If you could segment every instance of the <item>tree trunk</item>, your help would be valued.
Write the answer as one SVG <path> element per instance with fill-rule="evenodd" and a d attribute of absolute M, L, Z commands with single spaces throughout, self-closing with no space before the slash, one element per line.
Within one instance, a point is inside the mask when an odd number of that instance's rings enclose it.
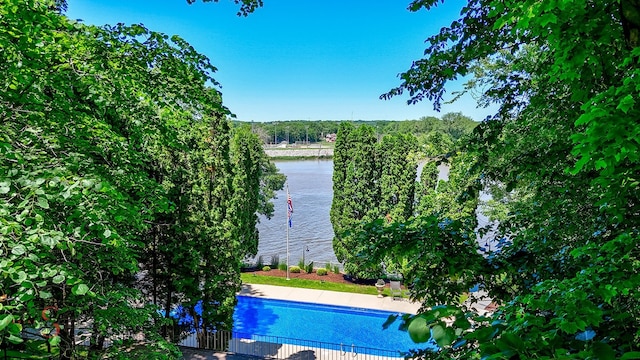
<path fill-rule="evenodd" d="M 90 338 L 90 342 L 89 351 L 92 352 L 99 352 L 103 350 L 105 337 L 99 333 L 98 328 L 98 324 L 94 322 L 92 332 L 92 334 Z"/>
<path fill-rule="evenodd" d="M 165 318 L 169 319 L 170 317 L 171 306 L 172 290 L 171 280 L 170 276 L 168 277 L 167 278 L 167 287 L 165 303 Z M 168 326 L 170 325 L 163 325 L 162 330 L 162 335 L 166 340 L 168 336 Z M 170 270 L 171 264 L 170 260 L 169 259 L 168 267 Z M 171 338 L 173 338 L 173 331 L 171 334 Z"/>
<path fill-rule="evenodd" d="M 75 320 L 72 314 L 64 314 L 59 318 L 58 322 L 64 325 L 60 328 L 60 333 L 59 335 L 61 340 L 59 346 L 60 355 L 59 358 L 61 360 L 71 360 L 73 355 L 75 342 L 74 336 L 75 330 L 75 325 L 74 327 Z"/>
<path fill-rule="evenodd" d="M 632 49 L 640 45 L 640 0 L 623 0 L 619 2 L 621 18 L 625 39 L 630 49 Z"/>
<path fill-rule="evenodd" d="M 152 228 L 153 235 L 152 236 L 153 241 L 152 254 L 152 297 L 154 305 L 158 305 L 157 298 L 157 283 L 158 279 L 157 274 L 157 248 L 159 233 L 159 225 L 157 225 Z"/>

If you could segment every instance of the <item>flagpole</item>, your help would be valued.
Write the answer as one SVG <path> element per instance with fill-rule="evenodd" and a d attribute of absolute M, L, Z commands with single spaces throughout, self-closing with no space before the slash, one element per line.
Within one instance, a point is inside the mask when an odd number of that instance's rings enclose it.
<path fill-rule="evenodd" d="M 286 198 L 287 204 L 286 209 L 287 213 L 286 220 L 286 226 L 285 224 L 286 230 L 286 263 L 287 267 L 286 274 L 286 280 L 290 280 L 289 269 L 289 221 L 290 223 L 289 215 L 290 217 L 289 210 L 289 198 L 290 198 L 289 194 L 288 183 L 285 184 L 286 188 Z"/>

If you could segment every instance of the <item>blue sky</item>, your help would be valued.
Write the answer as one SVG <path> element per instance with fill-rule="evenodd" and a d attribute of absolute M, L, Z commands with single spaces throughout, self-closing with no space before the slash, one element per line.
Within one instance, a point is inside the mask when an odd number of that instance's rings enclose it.
<path fill-rule="evenodd" d="M 425 47 L 424 40 L 457 18 L 464 1 L 458 0 L 448 1 L 434 10 L 412 13 L 406 10 L 409 1 L 385 0 L 326 0 L 322 1 L 266 0 L 264 7 L 247 17 L 237 17 L 238 7 L 230 0 L 188 5 L 186 0 L 161 0 L 152 2 L 140 0 L 69 0 L 67 15 L 73 19 L 80 19 L 89 24 L 141 23 L 153 30 L 171 35 L 178 34 L 211 60 L 218 70 L 214 77 L 222 84 L 223 103 L 242 121 L 322 120 L 396 120 L 417 119 L 423 116 L 440 116 L 447 112 L 459 112 L 481 121 L 491 110 L 476 108 L 474 99 L 467 97 L 453 104 L 443 106 L 442 113 L 433 112 L 432 104 L 425 102 L 415 105 L 406 105 L 406 97 L 380 101 L 379 95 L 400 84 L 397 75 L 409 68 L 413 60 L 421 58 Z M 458 82 L 449 88 L 449 94 L 461 86 Z"/>

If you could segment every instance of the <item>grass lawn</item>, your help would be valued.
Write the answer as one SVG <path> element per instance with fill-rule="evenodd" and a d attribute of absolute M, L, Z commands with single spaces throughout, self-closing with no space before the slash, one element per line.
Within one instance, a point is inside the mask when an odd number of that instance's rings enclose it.
<path fill-rule="evenodd" d="M 250 273 L 242 273 L 241 276 L 242 282 L 248 284 L 260 284 L 291 287 L 324 290 L 353 293 L 377 295 L 377 289 L 373 286 L 349 284 L 326 282 L 314 280 L 290 278 L 290 280 L 280 277 L 257 275 Z M 387 296 L 391 296 L 388 288 L 384 290 L 383 294 Z"/>

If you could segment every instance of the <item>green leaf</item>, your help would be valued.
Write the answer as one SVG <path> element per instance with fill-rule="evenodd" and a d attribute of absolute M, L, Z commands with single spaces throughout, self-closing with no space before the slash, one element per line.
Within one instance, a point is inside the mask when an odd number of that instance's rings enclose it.
<path fill-rule="evenodd" d="M 640 352 L 636 351 L 632 351 L 634 352 L 628 352 L 622 355 L 621 360 L 625 360 L 640 359 Z"/>
<path fill-rule="evenodd" d="M 576 323 L 570 320 L 566 320 L 562 322 L 561 322 L 559 328 L 560 326 L 560 329 L 569 334 L 573 334 L 579 330 L 579 329 Z"/>
<path fill-rule="evenodd" d="M 471 324 L 467 318 L 463 316 L 457 316 L 456 319 L 453 324 L 457 327 L 464 330 L 471 328 Z"/>
<path fill-rule="evenodd" d="M 20 244 L 18 244 L 11 249 L 11 253 L 18 256 L 23 255 L 26 251 L 26 249 L 24 245 Z"/>
<path fill-rule="evenodd" d="M 13 334 L 12 334 L 8 337 L 8 341 L 11 343 L 15 344 L 19 344 L 23 342 L 24 340 L 21 338 Z"/>
<path fill-rule="evenodd" d="M 52 297 L 52 293 L 47 291 L 40 291 L 39 296 L 43 299 L 48 299 Z"/>
<path fill-rule="evenodd" d="M 49 208 L 49 204 L 47 199 L 44 197 L 38 197 L 37 201 L 37 205 L 42 208 L 44 209 L 48 209 Z"/>
<path fill-rule="evenodd" d="M 595 164 L 595 168 L 596 170 L 603 169 L 607 167 L 607 164 L 605 160 L 599 159 L 600 160 L 596 160 Z"/>
<path fill-rule="evenodd" d="M 55 336 L 49 339 L 50 346 L 57 346 L 61 341 L 61 340 L 60 336 Z"/>
<path fill-rule="evenodd" d="M 423 343 L 428 341 L 431 335 L 427 323 L 426 319 L 422 316 L 418 316 L 413 318 L 410 323 L 408 327 L 408 331 L 411 338 L 413 342 L 418 343 Z"/>
<path fill-rule="evenodd" d="M 41 237 L 41 243 L 51 248 L 56 247 L 54 246 L 58 244 L 58 241 L 52 237 L 50 236 L 44 235 L 42 236 Z"/>
<path fill-rule="evenodd" d="M 540 20 L 539 20 L 541 25 L 544 26 L 548 25 L 550 23 L 557 23 L 557 17 L 555 14 L 551 13 L 546 13 L 541 16 Z"/>
<path fill-rule="evenodd" d="M 4 330 L 9 324 L 13 322 L 14 318 L 11 314 L 7 314 L 9 315 L 5 315 L 5 317 L 0 320 L 0 331 Z M 0 316 L 2 316 L 1 314 Z"/>
<path fill-rule="evenodd" d="M 511 348 L 515 349 L 516 350 L 522 350 L 524 347 L 524 343 L 517 335 L 510 333 L 503 333 L 503 334 L 500 339 Z"/>
<path fill-rule="evenodd" d="M 72 289 L 72 293 L 75 295 L 80 295 L 78 296 L 84 295 L 88 292 L 89 288 L 86 284 L 77 284 L 79 285 L 75 285 Z"/>
<path fill-rule="evenodd" d="M 18 277 L 14 277 L 13 279 L 16 283 L 20 284 L 26 280 L 27 278 L 28 277 L 26 272 L 21 270 L 22 271 L 17 272 L 16 275 Z"/>
<path fill-rule="evenodd" d="M 623 98 L 618 105 L 616 109 L 620 110 L 626 114 L 635 104 L 635 101 L 632 96 L 633 95 L 629 94 Z"/>
<path fill-rule="evenodd" d="M 103 234 L 105 238 L 109 238 L 111 235 L 112 234 L 110 230 L 108 229 L 106 229 Z"/>
<path fill-rule="evenodd" d="M 6 328 L 6 329 L 9 333 L 18 334 L 22 331 L 23 327 L 22 328 L 22 324 L 15 322 L 15 318 L 14 317 L 14 322 L 10 323 Z"/>
<path fill-rule="evenodd" d="M 65 281 L 65 276 L 60 274 L 55 276 L 54 276 L 52 281 L 53 281 L 54 284 L 59 284 Z"/>
<path fill-rule="evenodd" d="M 431 335 L 432 337 L 440 347 L 444 347 L 450 345 L 453 341 L 456 335 L 452 331 L 448 331 L 444 326 L 440 325 L 436 325 L 431 328 Z"/>
<path fill-rule="evenodd" d="M 615 353 L 613 349 L 607 344 L 599 342 L 597 342 L 593 344 L 594 356 L 595 354 L 597 359 L 604 360 L 615 359 Z"/>

